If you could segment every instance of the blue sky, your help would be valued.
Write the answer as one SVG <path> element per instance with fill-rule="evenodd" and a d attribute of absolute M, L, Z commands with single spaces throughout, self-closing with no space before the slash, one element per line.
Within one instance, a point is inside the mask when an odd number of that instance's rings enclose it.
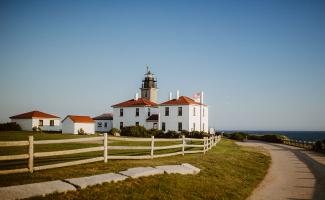
<path fill-rule="evenodd" d="M 133 98 L 141 83 L 147 63 L 158 78 L 159 101 L 167 100 L 169 91 L 175 92 L 179 88 L 181 95 L 191 96 L 202 89 L 205 93 L 205 99 L 209 106 L 209 122 L 211 126 L 220 129 L 261 130 L 325 130 L 325 1 L 289 0 L 271 1 L 108 1 L 8 1 L 0 0 L 0 122 L 8 121 L 9 116 L 36 109 L 64 117 L 69 114 L 95 115 L 111 111 L 110 105 Z"/>

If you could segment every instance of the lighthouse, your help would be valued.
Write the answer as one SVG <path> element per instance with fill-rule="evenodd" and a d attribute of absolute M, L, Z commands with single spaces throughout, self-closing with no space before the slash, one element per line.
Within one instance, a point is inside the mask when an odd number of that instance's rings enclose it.
<path fill-rule="evenodd" d="M 157 95 L 158 90 L 157 85 L 157 81 L 155 78 L 153 73 L 149 70 L 149 66 L 147 66 L 147 71 L 143 80 L 142 81 L 142 85 L 140 89 L 141 91 L 141 98 L 147 99 L 155 103 L 157 103 L 158 93 Z"/>

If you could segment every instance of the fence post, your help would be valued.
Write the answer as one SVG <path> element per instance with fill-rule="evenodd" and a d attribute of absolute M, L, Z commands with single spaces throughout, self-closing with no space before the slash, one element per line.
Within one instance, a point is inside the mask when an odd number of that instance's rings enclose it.
<path fill-rule="evenodd" d="M 182 155 L 186 154 L 185 153 L 185 146 L 186 140 L 185 142 L 185 137 L 183 134 L 182 139 L 182 145 L 183 143 L 182 148 Z"/>
<path fill-rule="evenodd" d="M 206 152 L 206 137 L 204 137 L 204 150 L 203 151 L 205 155 Z"/>
<path fill-rule="evenodd" d="M 107 150 L 108 152 L 108 146 L 107 148 L 108 143 L 107 138 L 108 140 L 107 133 L 104 133 L 104 144 L 103 142 L 104 148 L 104 162 L 107 163 L 108 154 Z"/>
<path fill-rule="evenodd" d="M 33 160 L 34 156 L 34 147 L 33 140 L 33 136 L 29 136 L 29 159 L 28 164 L 29 172 L 32 173 L 33 173 L 33 166 L 34 158 Z"/>
<path fill-rule="evenodd" d="M 154 155 L 154 136 L 151 136 L 151 159 L 153 159 Z"/>

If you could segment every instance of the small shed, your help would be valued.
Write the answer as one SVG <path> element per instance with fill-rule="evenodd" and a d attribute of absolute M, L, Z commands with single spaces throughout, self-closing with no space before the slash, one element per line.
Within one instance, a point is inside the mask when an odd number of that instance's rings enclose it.
<path fill-rule="evenodd" d="M 67 134 L 78 134 L 79 132 L 83 132 L 86 134 L 94 134 L 95 132 L 95 122 L 91 117 L 87 116 L 67 115 L 62 122 L 62 133 Z"/>
<path fill-rule="evenodd" d="M 96 132 L 108 132 L 112 129 L 113 125 L 113 114 L 111 113 L 105 113 L 103 114 L 98 116 L 93 118 L 93 119 L 95 122 L 95 128 Z"/>

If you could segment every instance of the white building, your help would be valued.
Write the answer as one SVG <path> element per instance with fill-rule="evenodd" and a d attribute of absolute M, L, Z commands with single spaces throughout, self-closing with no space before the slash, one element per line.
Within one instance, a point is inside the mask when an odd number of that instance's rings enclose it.
<path fill-rule="evenodd" d="M 61 126 L 60 117 L 42 112 L 38 111 L 33 111 L 21 114 L 10 117 L 11 121 L 16 123 L 19 124 L 22 129 L 23 130 L 28 131 L 32 131 L 34 126 L 39 128 L 44 131 L 61 131 Z"/>
<path fill-rule="evenodd" d="M 179 96 L 177 95 L 176 99 L 172 99 L 163 103 L 159 104 L 159 111 L 160 115 L 159 120 L 159 129 L 166 131 L 170 130 L 179 131 L 185 130 L 188 131 L 201 131 L 208 132 L 208 106 L 185 96 Z M 202 98 L 203 100 L 203 93 L 201 93 Z"/>
<path fill-rule="evenodd" d="M 147 128 L 149 128 L 146 120 L 152 115 L 157 113 L 157 104 L 151 101 L 144 98 L 137 98 L 133 99 L 111 106 L 113 107 L 113 117 L 114 115 L 113 123 L 113 127 L 119 129 L 121 129 L 126 126 L 134 126 L 139 125 L 144 126 Z"/>
<path fill-rule="evenodd" d="M 113 123 L 114 128 L 120 129 L 126 126 L 130 126 L 141 125 L 148 129 L 156 128 L 165 131 L 171 130 L 176 131 L 180 131 L 184 130 L 191 131 L 202 131 L 209 132 L 208 121 L 208 106 L 203 103 L 203 92 L 197 95 L 198 99 L 194 100 L 185 96 L 180 97 L 178 90 L 175 100 L 170 93 L 169 101 L 157 105 L 157 82 L 151 72 L 147 69 L 144 80 L 142 81 L 141 94 L 141 98 L 136 94 L 135 98 L 112 106 L 114 118 Z"/>
<path fill-rule="evenodd" d="M 95 122 L 92 118 L 88 116 L 84 116 L 68 115 L 68 116 L 63 119 L 65 120 L 62 120 L 62 133 L 71 134 L 78 134 L 78 133 L 81 129 L 87 134 L 94 134 L 95 132 Z"/>
<path fill-rule="evenodd" d="M 113 125 L 113 114 L 111 113 L 105 113 L 103 114 L 98 116 L 93 118 L 93 119 L 95 122 L 95 131 L 98 132 L 108 132 L 112 129 Z"/>

